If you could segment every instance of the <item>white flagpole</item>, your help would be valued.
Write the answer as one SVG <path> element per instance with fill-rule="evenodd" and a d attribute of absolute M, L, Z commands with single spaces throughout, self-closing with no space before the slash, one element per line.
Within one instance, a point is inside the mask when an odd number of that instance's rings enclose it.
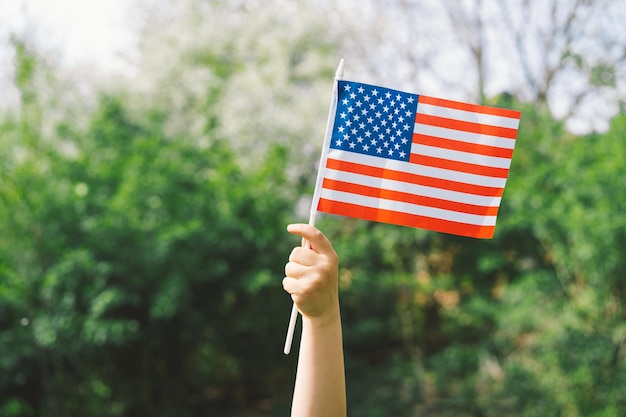
<path fill-rule="evenodd" d="M 321 192 L 321 188 L 324 176 L 324 170 L 328 154 L 337 104 L 337 98 L 338 94 L 337 89 L 338 81 L 343 79 L 344 67 L 344 61 L 342 57 L 335 73 L 334 83 L 324 141 L 320 158 L 317 177 L 316 184 L 310 210 L 309 225 L 315 226 L 317 210 Z M 288 355 L 290 352 L 298 314 L 297 304 L 293 303 L 284 349 L 284 354 Z M 310 248 L 310 242 L 304 238 L 301 245 L 306 248 Z"/>

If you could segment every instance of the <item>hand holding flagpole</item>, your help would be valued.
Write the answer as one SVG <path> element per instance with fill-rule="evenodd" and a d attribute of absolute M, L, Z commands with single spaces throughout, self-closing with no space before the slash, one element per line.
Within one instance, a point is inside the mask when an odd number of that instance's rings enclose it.
<path fill-rule="evenodd" d="M 315 189 L 311 205 L 309 223 L 309 225 L 314 226 L 316 221 L 317 209 L 321 191 L 321 187 L 324 176 L 323 173 L 328 153 L 330 139 L 332 135 L 333 123 L 335 116 L 337 97 L 337 81 L 343 79 L 344 65 L 344 61 L 342 57 L 338 66 L 335 74 L 333 91 L 330 106 L 326 129 L 325 136 L 320 159 Z M 296 323 L 298 314 L 297 304 L 293 303 L 284 349 L 286 355 L 290 353 Z M 310 248 L 310 242 L 303 238 L 301 247 Z"/>

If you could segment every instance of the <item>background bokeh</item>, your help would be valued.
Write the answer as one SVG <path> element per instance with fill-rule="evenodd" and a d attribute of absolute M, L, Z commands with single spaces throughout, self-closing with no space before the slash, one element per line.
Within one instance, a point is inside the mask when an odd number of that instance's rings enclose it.
<path fill-rule="evenodd" d="M 480 240 L 323 215 L 316 223 L 332 240 L 339 257 L 349 416 L 516 416 L 609 417 L 626 415 L 626 78 L 626 8 L 621 0 L 543 0 L 357 1 L 129 0 L 117 5 L 124 17 L 108 27 L 116 53 L 93 43 L 93 51 L 67 53 L 63 41 L 81 39 L 78 30 L 59 39 L 43 24 L 35 0 L 0 4 L 0 140 L 0 416 L 153 416 L 288 416 L 297 360 L 298 332 L 291 356 L 281 354 L 292 300 L 280 287 L 289 250 L 300 243 L 285 231 L 286 223 L 307 221 L 335 69 L 343 56 L 348 79 L 447 98 L 519 109 L 523 117 L 494 240 Z M 82 3 L 62 11 L 74 28 L 98 25 L 98 11 Z"/>

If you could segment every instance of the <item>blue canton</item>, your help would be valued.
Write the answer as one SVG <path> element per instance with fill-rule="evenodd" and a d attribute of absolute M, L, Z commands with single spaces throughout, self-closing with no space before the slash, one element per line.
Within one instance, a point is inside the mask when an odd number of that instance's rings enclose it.
<path fill-rule="evenodd" d="M 338 81 L 338 101 L 330 147 L 347 151 L 404 161 L 409 161 L 414 123 L 418 100 L 418 95 L 398 91 L 382 87 L 346 81 Z"/>

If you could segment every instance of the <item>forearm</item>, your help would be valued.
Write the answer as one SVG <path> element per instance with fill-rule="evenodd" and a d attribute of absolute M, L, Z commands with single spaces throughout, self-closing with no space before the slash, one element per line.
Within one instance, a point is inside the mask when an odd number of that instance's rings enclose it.
<path fill-rule="evenodd" d="M 295 388 L 291 416 L 294 417 L 342 417 L 346 415 L 346 397 L 341 323 L 339 311 L 339 306 L 329 317 L 324 319 L 303 317 L 303 325 Z"/>

